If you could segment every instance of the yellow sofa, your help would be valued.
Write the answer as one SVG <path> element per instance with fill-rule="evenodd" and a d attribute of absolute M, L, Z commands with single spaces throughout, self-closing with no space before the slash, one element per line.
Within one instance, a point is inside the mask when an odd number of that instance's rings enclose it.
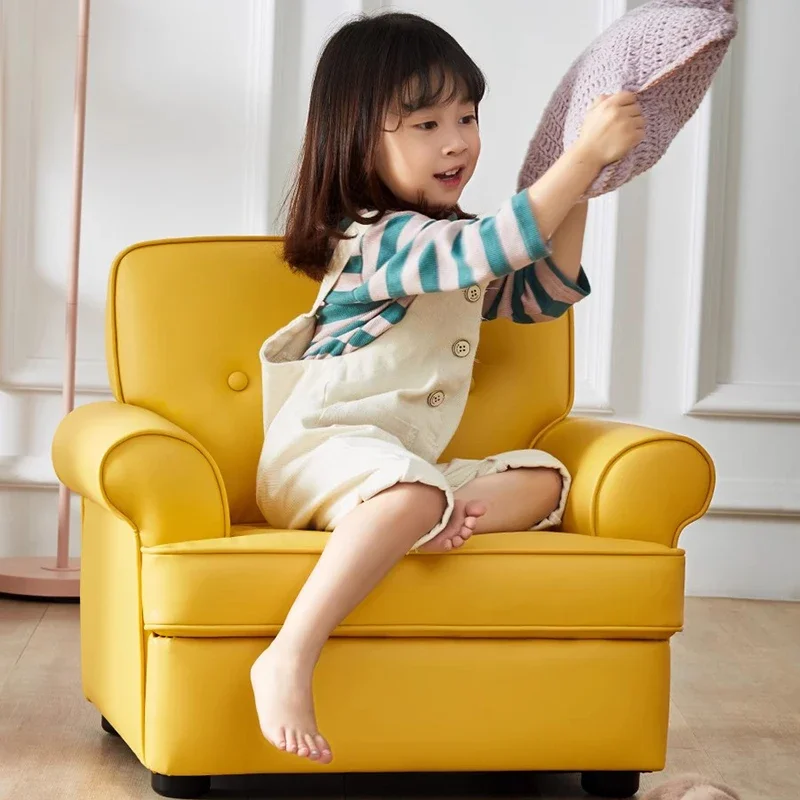
<path fill-rule="evenodd" d="M 83 498 L 81 601 L 82 678 L 85 695 L 101 712 L 104 729 L 119 734 L 153 775 L 153 789 L 166 796 L 196 797 L 209 790 L 210 775 L 320 772 L 581 771 L 587 793 L 618 797 L 636 793 L 640 772 L 661 770 L 665 761 L 670 685 L 670 638 L 682 626 L 684 555 L 676 546 L 680 530 L 707 511 L 714 485 L 714 467 L 707 453 L 691 439 L 642 427 L 568 416 L 573 398 L 573 314 L 547 324 L 522 326 L 500 321 L 484 324 L 470 399 L 460 428 L 443 458 L 469 458 L 535 445 L 559 457 L 575 477 L 561 532 L 496 534 L 474 537 L 461 551 L 444 555 L 409 555 L 342 625 L 325 648 L 315 679 L 319 723 L 334 746 L 335 760 L 327 768 L 274 750 L 260 734 L 249 682 L 249 666 L 274 635 L 327 539 L 323 532 L 269 530 L 255 505 L 255 473 L 263 438 L 259 347 L 269 334 L 309 306 L 317 287 L 282 264 L 280 239 L 247 237 L 168 240 L 138 244 L 119 255 L 111 270 L 107 310 L 107 356 L 114 401 L 82 405 L 60 423 L 53 443 L 53 460 L 59 478 Z"/>

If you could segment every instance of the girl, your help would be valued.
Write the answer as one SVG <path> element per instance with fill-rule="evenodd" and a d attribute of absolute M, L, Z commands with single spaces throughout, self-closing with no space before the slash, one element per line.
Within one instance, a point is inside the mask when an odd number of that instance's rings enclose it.
<path fill-rule="evenodd" d="M 562 465 L 545 453 L 525 449 L 482 460 L 436 464 L 458 425 L 467 400 L 481 320 L 503 316 L 524 324 L 558 317 L 590 291 L 580 261 L 587 206 L 579 200 L 604 166 L 621 158 L 643 138 L 644 123 L 633 95 L 624 93 L 600 99 L 586 116 L 581 137 L 537 183 L 508 200 L 494 216 L 478 220 L 461 210 L 457 201 L 474 172 L 480 151 L 478 108 L 486 87 L 482 73 L 452 37 L 433 23 L 410 14 L 393 13 L 353 20 L 332 36 L 320 57 L 312 89 L 303 156 L 290 203 L 284 254 L 291 267 L 323 281 L 313 308 L 268 339 L 262 348 L 265 438 L 258 474 L 257 499 L 267 521 L 275 528 L 332 530 L 328 543 L 272 644 L 252 665 L 251 678 L 262 733 L 275 747 L 325 764 L 332 760 L 331 748 L 317 728 L 312 697 L 313 670 L 327 637 L 411 548 L 439 554 L 459 547 L 474 534 L 544 528 L 559 523 L 571 479 Z"/>

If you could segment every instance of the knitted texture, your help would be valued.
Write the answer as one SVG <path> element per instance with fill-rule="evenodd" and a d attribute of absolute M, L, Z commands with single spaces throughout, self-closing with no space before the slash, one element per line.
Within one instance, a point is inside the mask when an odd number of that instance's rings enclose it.
<path fill-rule="evenodd" d="M 529 147 L 518 180 L 518 190 L 522 190 L 536 181 L 578 137 L 587 111 L 598 96 L 625 90 L 636 92 L 646 125 L 646 138 L 623 159 L 605 167 L 587 192 L 586 197 L 594 197 L 612 191 L 653 166 L 662 156 L 676 135 L 698 108 L 737 30 L 738 23 L 733 13 L 733 0 L 652 0 L 619 18 L 576 59 L 551 98 Z"/>

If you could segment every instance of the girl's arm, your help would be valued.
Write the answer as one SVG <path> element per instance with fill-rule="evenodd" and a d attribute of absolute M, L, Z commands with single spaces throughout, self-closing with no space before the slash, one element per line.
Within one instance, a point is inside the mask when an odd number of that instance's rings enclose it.
<path fill-rule="evenodd" d="M 555 247 L 556 237 L 570 213 L 589 188 L 603 167 L 601 160 L 579 141 L 571 149 L 566 151 L 539 180 L 527 189 L 531 209 L 544 240 L 552 240 Z M 562 259 L 555 258 L 560 263 Z"/>
<path fill-rule="evenodd" d="M 621 92 L 614 95 L 601 95 L 590 108 L 584 120 L 579 138 L 528 191 L 531 208 L 545 239 L 552 237 L 574 205 L 579 202 L 603 167 L 622 158 L 644 139 L 645 125 L 634 92 Z"/>
<path fill-rule="evenodd" d="M 575 204 L 554 234 L 551 241 L 552 258 L 564 276 L 571 281 L 578 281 L 580 272 L 585 230 L 588 208 L 588 201 L 583 201 Z"/>
<path fill-rule="evenodd" d="M 483 318 L 489 320 L 504 317 L 523 324 L 548 321 L 560 317 L 572 305 L 588 295 L 590 291 L 589 281 L 581 267 L 581 258 L 588 204 L 584 201 L 575 205 L 555 232 L 551 241 L 552 255 L 534 263 L 515 273 L 492 281 L 487 287 L 483 303 Z"/>
<path fill-rule="evenodd" d="M 361 241 L 360 252 L 346 269 L 352 289 L 338 287 L 326 297 L 329 304 L 368 304 L 430 292 L 457 290 L 498 279 L 534 264 L 540 271 L 550 253 L 546 243 L 563 222 L 570 210 L 583 196 L 603 166 L 617 160 L 643 137 L 643 122 L 632 93 L 621 93 L 598 102 L 588 114 L 579 140 L 533 185 L 508 200 L 496 215 L 478 220 L 431 220 L 422 214 L 411 212 L 396 213 L 369 227 Z M 546 285 L 563 280 L 558 269 L 552 269 L 543 276 Z"/>

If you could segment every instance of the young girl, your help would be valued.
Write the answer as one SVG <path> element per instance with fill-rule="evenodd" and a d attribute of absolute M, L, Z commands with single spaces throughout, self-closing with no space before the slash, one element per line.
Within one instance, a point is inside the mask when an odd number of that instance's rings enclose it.
<path fill-rule="evenodd" d="M 560 522 L 571 478 L 561 464 L 545 453 L 529 450 L 506 453 L 481 461 L 436 462 L 458 426 L 467 399 L 481 322 L 503 316 L 524 324 L 555 319 L 590 291 L 580 261 L 587 206 L 579 200 L 604 166 L 619 159 L 643 138 L 644 123 L 633 95 L 624 93 L 600 99 L 587 115 L 579 141 L 534 185 L 508 200 L 495 215 L 478 220 L 462 211 L 457 201 L 474 172 L 480 151 L 478 109 L 485 87 L 483 74 L 451 36 L 431 22 L 409 14 L 393 13 L 353 20 L 333 35 L 322 53 L 313 83 L 302 163 L 290 203 L 284 256 L 291 267 L 323 281 L 313 308 L 268 339 L 262 347 L 265 437 L 258 477 L 258 503 L 267 521 L 276 528 L 332 530 L 328 543 L 272 644 L 253 664 L 251 678 L 262 733 L 275 747 L 323 763 L 331 762 L 332 749 L 317 727 L 312 698 L 313 670 L 328 636 L 410 549 L 444 554 L 479 533 L 548 528 Z"/>

